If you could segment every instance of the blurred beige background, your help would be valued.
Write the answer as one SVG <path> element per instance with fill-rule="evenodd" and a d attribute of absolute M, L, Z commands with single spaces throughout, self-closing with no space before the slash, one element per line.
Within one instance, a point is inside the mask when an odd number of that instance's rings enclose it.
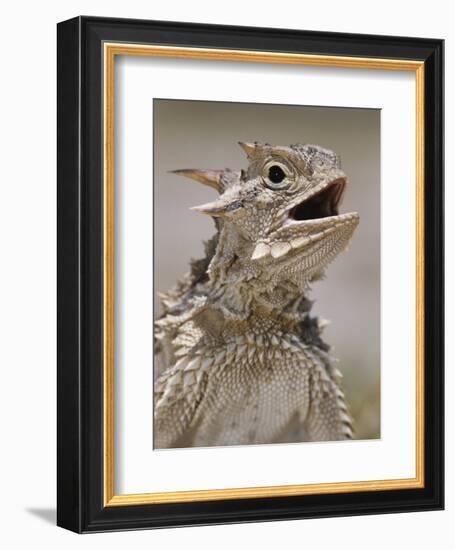
<path fill-rule="evenodd" d="M 260 141 L 278 145 L 298 143 L 314 143 L 333 150 L 341 156 L 342 166 L 350 180 L 340 212 L 359 211 L 360 223 L 348 251 L 340 255 L 328 268 L 325 280 L 315 283 L 309 297 L 316 300 L 312 312 L 332 321 L 324 333 L 324 338 L 340 361 L 338 365 L 344 376 L 343 384 L 354 419 L 357 439 L 380 438 L 380 110 L 362 109 L 168 100 L 154 100 L 155 270 L 155 293 L 168 290 L 189 267 L 189 259 L 203 256 L 203 242 L 214 233 L 213 220 L 188 208 L 215 199 L 216 192 L 196 182 L 171 174 L 170 170 L 185 168 L 244 168 L 248 165 L 245 155 L 238 145 L 237 141 Z M 159 313 L 159 301 L 155 297 L 155 309 Z"/>

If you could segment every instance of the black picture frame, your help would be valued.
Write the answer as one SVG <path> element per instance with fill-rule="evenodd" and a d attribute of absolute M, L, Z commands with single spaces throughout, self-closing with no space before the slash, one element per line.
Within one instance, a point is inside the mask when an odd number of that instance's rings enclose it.
<path fill-rule="evenodd" d="M 443 509 L 444 463 L 443 366 L 444 340 L 443 140 L 443 40 L 363 35 L 90 17 L 78 17 L 58 24 L 58 228 L 58 457 L 58 490 L 57 525 L 79 533 L 147 528 L 418 511 Z M 103 191 L 102 180 L 103 170 L 102 45 L 106 42 L 138 43 L 264 51 L 423 61 L 425 70 L 424 111 L 425 180 L 424 201 L 425 232 L 424 237 L 424 412 L 424 488 L 312 495 L 139 505 L 105 506 L 103 447 Z"/>

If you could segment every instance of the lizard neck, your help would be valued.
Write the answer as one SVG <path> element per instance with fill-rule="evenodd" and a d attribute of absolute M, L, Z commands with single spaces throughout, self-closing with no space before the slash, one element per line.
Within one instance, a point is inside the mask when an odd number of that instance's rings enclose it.
<path fill-rule="evenodd" d="M 294 264 L 288 269 L 285 264 L 275 261 L 273 266 L 252 259 L 252 253 L 255 247 L 255 243 L 239 234 L 235 227 L 229 226 L 223 226 L 219 231 L 213 255 L 207 268 L 207 278 L 204 290 L 210 303 L 218 306 L 221 310 L 241 319 L 246 319 L 251 316 L 260 318 L 265 317 L 273 317 L 276 322 L 288 322 L 288 318 L 301 308 L 303 302 L 308 303 L 303 293 L 308 290 L 309 281 L 305 278 L 304 267 Z M 300 268 L 301 276 L 295 278 L 295 274 Z"/>
<path fill-rule="evenodd" d="M 277 307 L 262 303 L 254 296 L 249 296 L 249 300 L 245 300 L 245 294 L 251 289 L 244 289 L 239 285 L 226 288 L 215 297 L 212 294 L 208 303 L 201 311 L 194 320 L 199 327 L 209 338 L 221 342 L 226 342 L 236 338 L 241 338 L 247 335 L 255 336 L 262 336 L 267 340 L 272 333 L 279 337 L 284 334 L 295 334 L 302 335 L 306 330 L 311 328 L 307 321 L 311 320 L 309 313 L 312 303 L 303 295 L 295 298 L 284 307 Z M 316 331 L 319 335 L 319 330 L 315 324 Z"/>

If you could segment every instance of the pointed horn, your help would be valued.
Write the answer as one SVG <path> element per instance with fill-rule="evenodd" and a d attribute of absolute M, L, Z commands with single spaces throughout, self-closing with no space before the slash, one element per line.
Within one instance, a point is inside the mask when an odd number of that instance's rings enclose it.
<path fill-rule="evenodd" d="M 191 208 L 191 210 L 199 212 L 208 215 L 216 217 L 222 217 L 227 215 L 237 210 L 242 206 L 240 202 L 236 201 L 231 202 L 227 202 L 223 200 L 217 200 L 212 202 L 197 206 Z"/>
<path fill-rule="evenodd" d="M 224 172 L 221 170 L 209 170 L 187 169 L 172 170 L 171 173 L 183 176 L 197 181 L 203 184 L 213 188 L 221 194 L 224 190 L 222 182 L 222 176 Z"/>
<path fill-rule="evenodd" d="M 216 217 L 223 216 L 226 212 L 226 204 L 221 201 L 215 201 L 208 203 L 204 204 L 193 207 L 191 207 L 191 210 Z"/>
<path fill-rule="evenodd" d="M 245 152 L 246 153 L 248 157 L 252 157 L 255 155 L 257 148 L 258 144 L 256 142 L 254 143 L 241 142 L 239 141 L 238 143 Z"/>

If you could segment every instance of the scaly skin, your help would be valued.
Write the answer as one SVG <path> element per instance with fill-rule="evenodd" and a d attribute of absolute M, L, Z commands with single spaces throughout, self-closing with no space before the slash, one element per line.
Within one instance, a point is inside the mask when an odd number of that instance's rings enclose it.
<path fill-rule="evenodd" d="M 340 384 L 341 373 L 333 367 L 327 346 L 320 337 L 322 323 L 308 314 L 312 304 L 303 296 L 310 282 L 320 278 L 329 262 L 348 245 L 359 219 L 357 213 L 338 215 L 338 207 L 347 181 L 335 153 L 314 145 L 296 145 L 288 147 L 241 143 L 249 158 L 248 171 L 180 170 L 176 172 L 217 189 L 221 196 L 216 201 L 193 209 L 215 218 L 217 233 L 206 245 L 206 258 L 192 263 L 191 273 L 170 292 L 162 297 L 164 313 L 156 323 L 155 444 L 156 448 L 266 443 L 286 441 L 314 441 L 352 438 L 352 424 Z"/>

